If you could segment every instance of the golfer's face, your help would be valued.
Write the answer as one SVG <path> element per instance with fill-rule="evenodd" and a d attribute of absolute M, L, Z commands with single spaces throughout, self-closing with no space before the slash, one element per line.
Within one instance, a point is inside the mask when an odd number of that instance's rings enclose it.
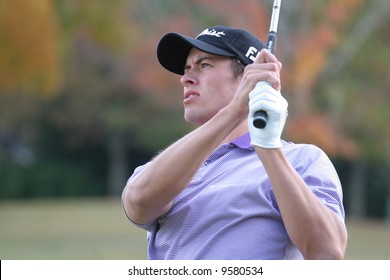
<path fill-rule="evenodd" d="M 230 58 L 209 54 L 194 48 L 189 52 L 185 67 L 185 73 L 180 80 L 184 87 L 184 99 L 183 103 L 185 111 L 185 120 L 190 123 L 200 125 L 206 122 L 210 119 L 220 110 L 228 104 L 232 99 L 239 82 L 234 76 L 231 64 L 232 62 Z"/>

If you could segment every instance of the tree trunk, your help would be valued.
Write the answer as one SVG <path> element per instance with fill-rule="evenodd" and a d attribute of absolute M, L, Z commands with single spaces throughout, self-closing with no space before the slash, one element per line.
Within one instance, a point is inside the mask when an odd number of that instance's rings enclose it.
<path fill-rule="evenodd" d="M 126 152 L 126 138 L 123 132 L 114 131 L 109 137 L 108 144 L 108 192 L 110 196 L 115 196 L 120 195 L 126 183 L 128 174 Z"/>
<path fill-rule="evenodd" d="M 349 206 L 347 210 L 348 215 L 354 217 L 362 217 L 366 215 L 366 202 L 365 198 L 366 194 L 365 187 L 366 189 L 366 163 L 362 160 L 357 160 L 353 165 L 352 170 L 348 196 L 350 201 Z"/>

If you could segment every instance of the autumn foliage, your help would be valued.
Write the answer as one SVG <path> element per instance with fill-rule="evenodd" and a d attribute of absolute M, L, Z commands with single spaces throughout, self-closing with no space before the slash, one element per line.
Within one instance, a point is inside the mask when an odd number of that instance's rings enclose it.
<path fill-rule="evenodd" d="M 58 25 L 54 10 L 53 1 L 48 0 L 32 1 L 23 1 L 3 0 L 0 5 L 0 92 L 9 92 L 21 90 L 28 92 L 34 92 L 40 95 L 50 95 L 55 93 L 59 89 L 61 77 L 60 72 L 58 45 Z"/>
<path fill-rule="evenodd" d="M 261 39 L 266 40 L 271 13 L 272 1 L 249 0 L 243 1 L 228 0 L 150 1 L 135 0 L 131 1 L 57 1 L 53 0 L 25 1 L 3 0 L 0 5 L 0 94 L 5 96 L 15 92 L 26 92 L 35 96 L 55 96 L 66 100 L 53 115 L 53 121 L 62 127 L 76 127 L 75 122 L 79 119 L 80 129 L 73 132 L 77 134 L 95 130 L 98 123 L 100 137 L 118 128 L 132 130 L 142 127 L 142 119 L 152 115 L 162 115 L 164 111 L 181 110 L 181 88 L 178 77 L 162 69 L 156 58 L 156 46 L 161 36 L 168 32 L 177 32 L 195 36 L 206 27 L 222 24 L 249 29 Z M 346 124 L 339 122 L 325 111 L 318 107 L 318 78 L 323 70 L 332 66 L 327 65 L 328 58 L 337 48 L 355 20 L 355 16 L 365 4 L 362 0 L 340 0 L 318 1 L 283 1 L 280 17 L 277 55 L 283 64 L 283 93 L 289 101 L 289 117 L 285 132 L 286 139 L 317 144 L 333 156 L 356 158 L 359 154 L 358 146 L 344 130 Z M 83 109 L 86 103 L 91 104 L 87 109 Z M 73 104 L 69 109 L 63 104 Z M 130 117 L 125 121 L 127 111 Z M 151 106 L 152 102 L 158 105 Z"/>
<path fill-rule="evenodd" d="M 332 156 L 339 156 L 351 159 L 356 158 L 359 154 L 359 148 L 350 137 L 344 133 L 341 124 L 333 122 L 331 117 L 323 112 L 315 110 L 315 105 L 318 76 L 327 67 L 332 67 L 327 65 L 328 58 L 342 40 L 351 23 L 351 16 L 361 8 L 362 0 L 356 0 L 340 1 L 332 0 L 316 6 L 312 1 L 305 1 L 307 5 L 302 5 L 302 27 L 294 35 L 292 43 L 294 50 L 289 53 L 292 57 L 289 63 L 284 65 L 284 88 L 287 88 L 288 96 L 292 108 L 286 130 L 286 134 L 291 139 L 298 142 L 316 143 Z M 310 25 L 304 25 L 308 18 L 312 18 Z"/>

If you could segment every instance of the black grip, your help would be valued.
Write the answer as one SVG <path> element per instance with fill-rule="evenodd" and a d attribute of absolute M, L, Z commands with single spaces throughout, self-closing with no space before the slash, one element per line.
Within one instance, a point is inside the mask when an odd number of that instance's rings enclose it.
<path fill-rule="evenodd" d="M 262 110 L 255 112 L 253 121 L 253 125 L 257 128 L 264 128 L 266 125 L 267 120 L 268 116 L 266 112 Z"/>
<path fill-rule="evenodd" d="M 260 111 L 255 112 L 253 121 L 253 125 L 257 128 L 261 129 L 265 127 L 266 125 L 267 120 L 268 116 L 266 112 L 262 110 Z M 268 37 L 267 42 L 268 40 L 267 49 L 272 53 L 276 52 L 275 51 L 277 38 L 276 36 L 276 32 L 272 31 L 271 31 L 268 33 Z"/>
<path fill-rule="evenodd" d="M 275 53 L 277 38 L 276 33 L 274 31 L 270 31 L 268 34 L 267 43 L 267 48 L 270 52 L 274 54 Z"/>

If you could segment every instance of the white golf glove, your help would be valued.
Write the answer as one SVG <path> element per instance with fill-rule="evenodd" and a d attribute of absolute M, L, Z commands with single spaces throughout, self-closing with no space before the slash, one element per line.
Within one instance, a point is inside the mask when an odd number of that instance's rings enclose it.
<path fill-rule="evenodd" d="M 248 126 L 252 145 L 269 149 L 282 147 L 281 137 L 288 113 L 287 109 L 288 103 L 284 97 L 267 82 L 258 82 L 253 90 L 249 93 L 249 107 Z M 265 128 L 256 128 L 253 124 L 253 120 L 255 112 L 259 111 L 262 110 L 266 112 L 268 116 Z"/>

